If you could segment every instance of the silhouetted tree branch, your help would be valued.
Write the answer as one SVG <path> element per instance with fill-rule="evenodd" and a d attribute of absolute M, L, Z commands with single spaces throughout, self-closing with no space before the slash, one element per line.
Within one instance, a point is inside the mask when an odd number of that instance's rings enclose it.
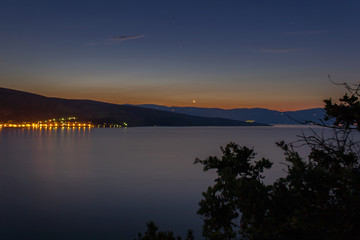
<path fill-rule="evenodd" d="M 198 212 L 203 221 L 203 236 L 210 240 L 221 240 L 244 239 L 255 240 L 322 239 L 327 240 L 350 239 L 358 239 L 360 235 L 360 128 L 359 124 L 360 116 L 360 106 L 359 99 L 360 84 L 354 86 L 342 83 L 350 94 L 346 94 L 339 99 L 339 103 L 333 103 L 331 99 L 324 100 L 325 104 L 326 117 L 319 125 L 325 127 L 327 131 L 316 131 L 311 128 L 311 135 L 302 134 L 297 141 L 289 144 L 281 141 L 276 144 L 284 151 L 286 163 L 286 176 L 278 179 L 272 184 L 266 185 L 263 181 L 265 169 L 271 169 L 272 163 L 267 159 L 255 160 L 256 154 L 253 149 L 244 146 L 240 146 L 232 142 L 221 148 L 222 157 L 210 156 L 203 160 L 197 158 L 194 163 L 203 165 L 203 171 L 215 170 L 217 175 L 213 186 L 208 187 L 207 191 L 203 195 Z M 154 223 L 150 222 L 144 235 L 139 233 L 138 240 L 180 240 L 180 237 L 175 238 L 172 232 L 163 232 L 158 230 Z M 296 150 L 298 146 L 305 146 L 309 148 L 310 152 L 308 156 L 302 157 Z M 193 234 L 190 230 L 185 240 L 194 240 Z M 335 119 L 332 125 L 325 125 L 328 119 Z"/>
<path fill-rule="evenodd" d="M 143 236 L 141 233 L 138 233 L 138 238 L 133 240 L 182 240 L 182 238 L 178 236 L 179 237 L 174 237 L 174 233 L 171 231 L 158 231 L 158 227 L 153 223 L 155 222 L 148 222 L 147 225 L 147 229 Z M 184 240 L 194 240 L 195 238 L 192 230 L 188 230 L 187 234 Z"/>
<path fill-rule="evenodd" d="M 337 104 L 330 100 L 325 100 L 326 119 L 319 125 L 329 127 L 326 132 L 313 130 L 311 135 L 302 134 L 297 142 L 288 144 L 283 141 L 276 143 L 284 151 L 286 160 L 286 176 L 277 180 L 272 185 L 265 185 L 262 180 L 262 172 L 271 167 L 271 163 L 265 159 L 254 161 L 255 154 L 253 150 L 243 146 L 239 146 L 234 143 L 229 143 L 225 148 L 221 148 L 223 154 L 221 158 L 210 156 L 204 160 L 196 159 L 195 163 L 201 163 L 204 167 L 204 171 L 215 170 L 217 174 L 214 185 L 209 188 L 203 195 L 198 213 L 202 216 L 204 222 L 203 229 L 203 236 L 207 239 L 216 240 L 229 239 L 347 239 L 360 236 L 360 169 L 359 124 L 360 107 L 358 99 L 360 86 L 350 86 L 345 84 L 346 89 L 351 92 L 352 96 L 344 95 Z M 303 157 L 297 152 L 294 144 L 310 148 L 310 153 L 307 157 Z M 336 119 L 330 127 L 324 122 L 332 117 Z"/>

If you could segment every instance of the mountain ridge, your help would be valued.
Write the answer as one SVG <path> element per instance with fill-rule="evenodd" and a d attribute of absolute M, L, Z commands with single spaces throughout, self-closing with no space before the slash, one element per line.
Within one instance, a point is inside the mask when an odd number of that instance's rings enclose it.
<path fill-rule="evenodd" d="M 164 111 L 136 106 L 122 105 L 102 102 L 86 99 L 68 99 L 48 97 L 33 93 L 0 87 L 0 121 L 6 122 L 9 121 L 33 121 L 72 116 L 76 116 L 79 120 L 86 121 L 90 121 L 94 123 L 115 122 L 126 122 L 130 127 L 133 126 L 266 126 L 269 124 L 257 123 L 249 123 L 242 121 L 220 118 L 211 118 Z"/>
<path fill-rule="evenodd" d="M 251 121 L 260 122 L 268 124 L 300 124 L 309 121 L 319 123 L 323 120 L 325 115 L 325 111 L 321 108 L 315 108 L 292 111 L 286 111 L 282 112 L 280 111 L 263 108 L 236 108 L 232 109 L 210 108 L 186 107 L 178 107 L 174 106 L 170 107 L 160 105 L 150 104 L 143 104 L 139 105 L 134 105 L 148 108 L 187 114 L 195 116 L 212 117 L 218 117 L 236 120 L 245 121 Z"/>

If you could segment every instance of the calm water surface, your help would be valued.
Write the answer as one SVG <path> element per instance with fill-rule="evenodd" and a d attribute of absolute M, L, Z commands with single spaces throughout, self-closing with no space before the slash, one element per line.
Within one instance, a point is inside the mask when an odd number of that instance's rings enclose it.
<path fill-rule="evenodd" d="M 210 173 L 203 173 L 201 166 L 193 164 L 194 159 L 220 154 L 220 147 L 231 141 L 255 148 L 259 158 L 266 157 L 275 162 L 273 169 L 267 173 L 266 181 L 270 182 L 282 175 L 284 158 L 281 150 L 274 145 L 276 140 L 294 141 L 301 131 L 309 132 L 308 127 L 276 126 L 274 127 L 206 127 L 101 129 L 44 129 L 40 130 L 22 129 L 0 129 L 0 237 L 4 239 L 134 239 L 139 231 L 144 232 L 148 221 L 153 220 L 163 230 L 174 230 L 176 234 L 184 236 L 187 229 L 193 228 L 197 236 L 201 236 L 201 220 L 196 214 L 201 195 L 212 182 L 214 175 Z"/>

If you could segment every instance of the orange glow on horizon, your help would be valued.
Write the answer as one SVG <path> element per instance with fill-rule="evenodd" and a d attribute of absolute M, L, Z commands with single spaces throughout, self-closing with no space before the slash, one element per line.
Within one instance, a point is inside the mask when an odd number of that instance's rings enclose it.
<path fill-rule="evenodd" d="M 310 92 L 307 94 L 299 90 L 296 94 L 286 93 L 286 94 L 279 90 L 267 95 L 262 92 L 257 93 L 252 91 L 252 89 L 245 89 L 244 92 L 239 92 L 235 89 L 219 89 L 215 92 L 205 86 L 202 91 L 181 86 L 177 88 L 172 87 L 170 91 L 168 86 L 158 86 L 150 87 L 146 86 L 137 88 L 129 87 L 124 87 L 123 89 L 115 88 L 88 88 L 82 89 L 80 88 L 64 89 L 60 87 L 56 89 L 50 88 L 46 90 L 42 90 L 30 88 L 20 90 L 37 94 L 48 97 L 54 97 L 68 99 L 85 99 L 114 104 L 130 104 L 134 105 L 149 104 L 160 105 L 170 107 L 185 107 L 212 108 L 230 109 L 243 108 L 265 108 L 270 110 L 285 111 L 294 111 L 315 108 L 324 108 L 323 100 L 330 96 L 334 96 L 337 92 L 326 93 L 327 90 L 317 95 Z"/>

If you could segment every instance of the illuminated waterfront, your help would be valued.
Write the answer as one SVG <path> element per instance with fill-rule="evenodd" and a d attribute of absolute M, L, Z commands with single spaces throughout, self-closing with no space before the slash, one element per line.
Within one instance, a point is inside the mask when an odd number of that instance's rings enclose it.
<path fill-rule="evenodd" d="M 10 121 L 12 122 L 2 123 L 0 121 L 0 129 L 3 128 L 92 128 L 96 127 L 101 128 L 116 128 L 127 127 L 127 123 L 118 124 L 112 123 L 93 124 L 92 122 L 84 122 L 78 121 L 76 117 L 66 117 L 68 118 L 50 119 L 42 121 L 30 122 L 16 122 Z"/>

